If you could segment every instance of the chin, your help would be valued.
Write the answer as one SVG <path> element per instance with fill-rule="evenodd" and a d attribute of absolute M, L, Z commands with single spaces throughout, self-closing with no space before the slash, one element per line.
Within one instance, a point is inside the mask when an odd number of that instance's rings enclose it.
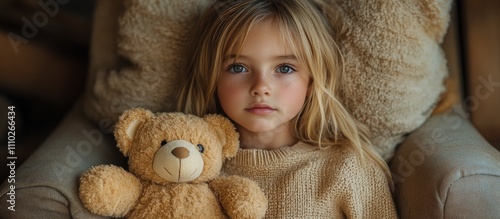
<path fill-rule="evenodd" d="M 239 125 L 238 130 L 243 130 L 254 133 L 265 133 L 269 132 L 273 130 L 273 128 L 268 126 L 269 125 L 255 124 L 250 124 L 252 125 L 247 125 L 243 126 Z"/>

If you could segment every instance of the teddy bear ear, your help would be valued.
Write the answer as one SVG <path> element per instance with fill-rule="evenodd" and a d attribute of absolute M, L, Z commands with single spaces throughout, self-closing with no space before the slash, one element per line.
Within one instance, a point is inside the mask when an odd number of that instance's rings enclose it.
<path fill-rule="evenodd" d="M 204 116 L 204 120 L 210 124 L 212 128 L 214 128 L 218 132 L 218 137 L 223 144 L 223 149 L 222 153 L 224 159 L 230 158 L 234 157 L 237 153 L 239 146 L 239 135 L 236 131 L 234 125 L 226 118 L 220 115 L 213 114 L 209 114 Z"/>
<path fill-rule="evenodd" d="M 127 157 L 129 151 L 131 147 L 131 144 L 135 136 L 137 128 L 144 122 L 149 118 L 155 116 L 152 112 L 148 110 L 140 108 L 136 108 L 125 111 L 121 116 L 115 126 L 114 135 L 118 145 L 117 145 L 121 152 Z"/>

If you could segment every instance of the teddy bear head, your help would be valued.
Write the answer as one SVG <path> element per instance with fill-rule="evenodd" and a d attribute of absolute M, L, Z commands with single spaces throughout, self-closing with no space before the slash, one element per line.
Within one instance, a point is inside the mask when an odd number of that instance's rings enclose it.
<path fill-rule="evenodd" d="M 227 118 L 219 115 L 207 115 L 202 118 L 197 116 L 175 112 L 171 113 L 159 113 L 155 114 L 148 110 L 137 108 L 124 112 L 115 126 L 114 135 L 120 150 L 128 159 L 129 171 L 142 180 L 149 181 L 160 184 L 167 184 L 173 182 L 206 182 L 218 176 L 224 160 L 235 156 L 239 146 L 238 134 L 233 125 Z"/>

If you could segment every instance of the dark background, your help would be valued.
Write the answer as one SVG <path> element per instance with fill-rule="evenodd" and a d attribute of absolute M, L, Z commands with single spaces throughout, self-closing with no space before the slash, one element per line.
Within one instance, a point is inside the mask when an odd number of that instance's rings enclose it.
<path fill-rule="evenodd" d="M 7 157 L 8 150 L 7 139 L 7 106 L 15 106 L 16 168 L 20 165 L 47 137 L 81 94 L 85 83 L 85 78 L 88 66 L 88 53 L 94 0 L 59 0 L 61 4 L 56 0 L 0 0 L 0 125 L 0 174 L 0 182 L 8 176 Z M 16 49 L 12 42 L 19 44 Z"/>

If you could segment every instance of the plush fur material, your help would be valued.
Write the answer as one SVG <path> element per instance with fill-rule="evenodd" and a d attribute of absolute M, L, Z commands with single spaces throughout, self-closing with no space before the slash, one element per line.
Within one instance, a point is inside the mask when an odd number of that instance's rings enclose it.
<path fill-rule="evenodd" d="M 324 0 L 337 13 L 344 30 L 338 37 L 339 46 L 343 53 L 345 66 L 342 98 L 355 117 L 369 127 L 373 133 L 373 142 L 380 153 L 387 161 L 392 157 L 396 146 L 403 140 L 404 136 L 417 128 L 428 118 L 439 99 L 440 94 L 445 90 L 443 83 L 448 71 L 445 58 L 440 46 L 448 25 L 452 0 L 376 0 L 372 1 L 360 0 Z M 188 42 L 186 37 L 197 17 L 210 1 L 206 0 L 167 0 L 159 1 L 125 0 L 125 9 L 120 20 L 118 51 L 128 64 L 115 71 L 104 70 L 98 74 L 87 107 L 87 113 L 97 121 L 104 117 L 111 118 L 114 122 L 124 110 L 134 107 L 142 107 L 155 111 L 174 111 L 175 100 L 174 91 L 177 87 L 177 77 L 182 50 Z"/>
<path fill-rule="evenodd" d="M 235 156 L 239 147 L 238 134 L 230 121 L 224 117 L 217 115 L 207 115 L 203 118 L 179 113 L 162 113 L 154 114 L 147 110 L 139 108 L 125 111 L 115 126 L 115 136 L 119 149 L 128 159 L 129 171 L 113 165 L 102 165 L 91 168 L 80 177 L 79 197 L 86 208 L 94 214 L 113 217 L 142 218 L 227 218 L 263 218 L 267 209 L 267 198 L 256 183 L 250 179 L 238 176 L 219 176 L 223 161 Z"/>
<path fill-rule="evenodd" d="M 363 0 L 336 0 L 342 24 L 345 24 L 346 33 L 339 37 L 339 44 L 343 52 L 345 63 L 345 70 L 343 86 L 344 102 L 357 119 L 368 125 L 373 134 L 373 142 L 385 160 L 389 160 L 393 155 L 395 146 L 403 140 L 404 136 L 417 128 L 428 118 L 445 88 L 443 81 L 448 73 L 445 57 L 440 45 L 444 37 L 449 21 L 449 13 L 451 6 L 452 0 L 428 0 L 418 1 L 406 0 L 402 1 L 388 0 L 367 1 Z"/>

